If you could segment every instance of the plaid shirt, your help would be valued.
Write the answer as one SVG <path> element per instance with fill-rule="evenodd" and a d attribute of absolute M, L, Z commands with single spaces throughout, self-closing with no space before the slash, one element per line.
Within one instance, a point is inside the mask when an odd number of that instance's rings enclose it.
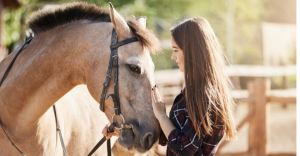
<path fill-rule="evenodd" d="M 207 156 L 213 156 L 216 152 L 223 137 L 225 130 L 224 124 L 220 123 L 214 124 L 212 127 L 212 135 L 201 134 L 200 139 L 197 135 L 192 122 L 187 113 L 185 98 L 184 93 L 183 89 L 180 94 L 176 97 L 173 105 L 170 111 L 169 117 L 172 122 L 176 128 L 169 133 L 168 140 L 162 130 L 159 139 L 159 144 L 163 146 L 167 145 L 167 156 L 176 156 L 181 155 L 188 156 L 192 155 Z M 213 119 L 215 118 L 215 113 L 211 112 L 210 118 Z"/>

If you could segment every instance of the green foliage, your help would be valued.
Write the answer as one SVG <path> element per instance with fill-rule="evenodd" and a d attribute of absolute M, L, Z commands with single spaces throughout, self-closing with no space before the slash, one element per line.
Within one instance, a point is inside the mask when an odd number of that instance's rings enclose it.
<path fill-rule="evenodd" d="M 165 50 L 164 53 L 157 55 L 151 55 L 153 61 L 155 65 L 155 70 L 160 70 L 167 69 L 178 68 L 178 66 L 176 62 L 177 61 L 171 60 L 172 51 L 170 48 L 169 50 Z"/>
<path fill-rule="evenodd" d="M 5 9 L 4 14 L 4 18 L 5 22 L 4 29 L 6 31 L 3 31 L 4 33 L 3 37 L 5 45 L 10 45 L 16 41 L 18 41 L 20 37 L 20 21 L 22 13 L 22 9 L 15 10 L 9 9 Z"/>
<path fill-rule="evenodd" d="M 297 84 L 297 76 L 295 75 L 291 76 L 288 76 L 288 80 L 289 86 L 287 87 L 292 88 L 296 88 Z"/>
<path fill-rule="evenodd" d="M 271 78 L 271 83 L 272 89 L 283 89 L 283 77 L 281 76 L 276 76 Z M 293 76 L 287 76 L 288 86 L 288 88 L 296 88 L 296 75 L 291 75 Z"/>
<path fill-rule="evenodd" d="M 191 4 L 192 0 L 176 0 L 171 2 L 168 0 L 135 0 L 135 2 L 133 3 L 129 3 L 123 6 L 119 10 L 119 12 L 123 15 L 127 16 L 131 15 L 135 15 L 135 17 L 143 16 L 147 16 L 147 28 L 153 30 L 157 33 L 159 38 L 165 32 L 169 32 L 169 31 L 172 21 L 177 20 L 177 18 L 181 16 L 188 8 Z"/>
<path fill-rule="evenodd" d="M 114 6 L 125 18 L 131 15 L 135 15 L 135 17 L 143 16 L 147 16 L 147 27 L 155 32 L 159 38 L 170 38 L 170 28 L 186 17 L 201 16 L 208 20 L 223 46 L 226 53 L 233 63 L 261 64 L 262 62 L 261 56 L 260 23 L 266 13 L 264 6 L 264 2 L 268 0 L 185 0 L 104 0 L 85 0 L 85 2 L 91 3 L 108 8 L 108 2 L 112 2 Z M 23 4 L 23 6 L 16 10 L 6 9 L 4 14 L 5 20 L 5 31 L 4 35 L 5 43 L 9 48 L 15 43 L 19 43 L 19 38 L 23 29 L 21 30 L 20 26 L 22 14 L 27 17 L 34 11 L 46 4 L 52 4 L 69 2 L 73 2 L 75 0 L 20 0 Z M 166 54 L 162 54 L 158 56 L 153 57 L 154 62 L 159 63 L 155 65 L 161 69 L 173 67 L 172 60 L 167 57 L 168 59 L 161 61 L 165 56 L 169 55 L 169 51 L 166 51 Z M 233 16 L 231 17 L 232 23 L 228 22 L 229 12 Z M 232 30 L 232 39 L 228 38 L 229 30 Z"/>
<path fill-rule="evenodd" d="M 179 17 L 187 11 L 190 5 L 191 5 L 196 1 L 190 0 L 175 0 L 171 1 L 167 0 L 146 0 L 145 2 L 147 6 L 154 9 L 156 13 L 158 18 L 166 19 L 170 20 L 175 19 L 178 17 Z"/>
<path fill-rule="evenodd" d="M 224 48 L 224 49 L 230 59 L 231 58 L 231 63 L 239 63 L 244 61 L 243 57 L 246 50 L 248 54 L 255 56 L 261 56 L 260 33 L 260 23 L 266 13 L 264 6 L 264 0 L 225 0 L 221 1 L 217 0 L 201 0 L 190 7 L 192 7 L 189 11 L 191 15 L 197 16 L 201 16 L 207 19 L 210 23 L 212 27 Z M 228 38 L 228 34 L 232 33 L 232 39 Z M 233 48 L 232 50 L 228 49 L 231 45 Z M 228 14 L 231 13 L 232 17 Z M 232 23 L 229 23 L 231 19 Z M 253 47 L 250 50 L 249 47 Z M 257 64 L 254 59 L 255 64 Z M 258 63 L 261 64 L 261 62 Z"/>
<path fill-rule="evenodd" d="M 242 0 L 244 1 L 236 0 L 199 0 L 195 1 L 189 1 L 190 3 L 185 11 L 178 11 L 182 14 L 176 15 L 176 20 L 172 20 L 175 18 L 168 19 L 168 23 L 170 23 L 160 37 L 170 37 L 169 28 L 182 19 L 188 17 L 200 16 L 206 18 L 209 22 L 224 48 L 226 54 L 232 64 L 248 64 L 257 65 L 262 64 L 261 37 L 261 33 L 260 24 L 263 18 L 266 16 L 267 12 L 264 7 L 264 0 Z M 172 66 L 172 61 L 170 60 L 165 62 L 164 61 L 164 66 Z M 228 15 L 230 11 L 232 15 L 231 19 L 233 23 L 228 23 Z M 228 34 L 231 33 L 232 30 L 232 37 L 231 41 L 228 37 Z M 232 45 L 232 49 L 227 49 Z"/>

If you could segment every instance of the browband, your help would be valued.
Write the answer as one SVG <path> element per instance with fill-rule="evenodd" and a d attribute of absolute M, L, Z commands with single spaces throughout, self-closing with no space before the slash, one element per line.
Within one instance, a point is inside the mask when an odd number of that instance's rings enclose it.
<path fill-rule="evenodd" d="M 110 46 L 110 49 L 114 49 L 126 44 L 137 41 L 139 40 L 135 37 L 132 38 L 130 38 L 116 43 Z"/>

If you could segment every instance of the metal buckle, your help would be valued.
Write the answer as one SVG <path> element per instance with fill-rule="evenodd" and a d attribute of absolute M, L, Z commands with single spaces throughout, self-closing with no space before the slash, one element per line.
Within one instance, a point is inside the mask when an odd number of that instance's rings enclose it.
<path fill-rule="evenodd" d="M 124 122 L 125 124 L 125 120 L 122 114 L 119 115 L 121 116 L 123 120 L 123 124 L 122 122 L 121 127 L 116 127 L 118 126 L 114 127 L 119 130 L 121 130 L 123 127 Z M 115 114 L 112 116 L 112 122 L 111 123 L 115 122 L 113 121 Z"/>

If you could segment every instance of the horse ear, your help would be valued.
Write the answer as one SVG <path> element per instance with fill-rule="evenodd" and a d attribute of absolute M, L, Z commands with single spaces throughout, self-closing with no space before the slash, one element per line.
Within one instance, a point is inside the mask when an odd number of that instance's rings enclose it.
<path fill-rule="evenodd" d="M 146 16 L 142 16 L 140 18 L 139 16 L 136 20 L 144 27 L 142 28 L 146 28 L 146 21 L 147 17 Z"/>
<path fill-rule="evenodd" d="M 113 5 L 109 2 L 110 8 L 110 15 L 111 21 L 113 25 L 113 26 L 117 33 L 120 38 L 126 38 L 130 37 L 130 29 L 123 17 L 114 9 Z"/>

